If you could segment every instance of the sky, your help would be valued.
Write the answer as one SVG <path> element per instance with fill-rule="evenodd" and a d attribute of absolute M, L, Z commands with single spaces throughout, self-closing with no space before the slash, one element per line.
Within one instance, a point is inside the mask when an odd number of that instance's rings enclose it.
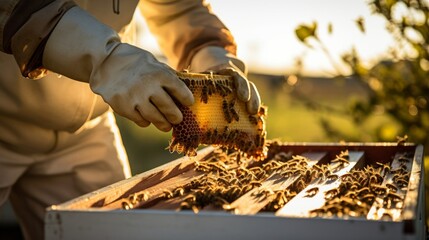
<path fill-rule="evenodd" d="M 334 61 L 339 64 L 339 57 L 354 47 L 366 63 L 370 65 L 387 56 L 386 53 L 393 44 L 392 36 L 385 30 L 386 22 L 382 17 L 372 13 L 367 1 L 363 0 L 267 0 L 261 1 L 251 0 L 207 0 L 215 13 L 231 31 L 235 38 L 238 46 L 238 56 L 249 66 L 249 70 L 256 72 L 274 74 L 293 74 L 295 70 L 295 63 L 297 58 L 302 57 L 304 65 L 303 73 L 307 75 L 322 76 L 333 76 L 336 72 L 326 55 L 318 48 L 310 49 L 301 43 L 295 35 L 295 28 L 301 24 L 310 24 L 315 21 L 318 23 L 318 34 L 320 38 L 334 57 Z M 145 33 L 146 37 L 142 38 L 142 44 L 149 50 L 157 51 L 156 41 Z M 357 27 L 355 20 L 362 16 L 365 20 L 366 34 L 362 33 Z M 332 34 L 328 34 L 328 26 L 332 22 L 333 30 Z M 347 75 L 348 69 L 342 68 L 342 73 Z"/>

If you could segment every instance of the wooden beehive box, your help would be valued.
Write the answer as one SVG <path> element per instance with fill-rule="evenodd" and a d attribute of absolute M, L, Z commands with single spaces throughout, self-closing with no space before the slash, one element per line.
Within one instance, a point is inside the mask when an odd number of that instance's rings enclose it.
<path fill-rule="evenodd" d="M 214 239 L 390 239 L 425 239 L 426 233 L 425 220 L 423 154 L 423 146 L 409 143 L 404 144 L 390 143 L 281 143 L 270 146 L 269 159 L 279 152 L 289 156 L 305 156 L 308 160 L 308 169 L 325 166 L 335 167 L 330 176 L 316 176 L 308 181 L 296 194 L 277 210 L 273 211 L 264 210 L 273 199 L 276 191 L 297 186 L 297 182 L 303 179 L 303 172 L 287 174 L 277 170 L 263 178 L 260 182 L 232 202 L 221 207 L 212 205 L 205 206 L 196 213 L 191 210 L 179 210 L 186 195 L 192 193 L 189 189 L 178 196 L 165 196 L 180 188 L 195 182 L 211 173 L 207 171 L 197 171 L 195 166 L 215 153 L 215 149 L 211 147 L 200 150 L 196 158 L 183 157 L 169 163 L 72 200 L 63 204 L 49 207 L 45 220 L 46 239 Z M 336 188 L 340 189 L 354 171 L 371 168 L 369 166 L 383 166 L 380 171 L 383 175 L 376 186 L 387 191 L 375 196 L 364 215 L 358 214 L 358 209 L 350 207 L 341 207 L 347 214 L 335 214 L 332 204 L 328 206 L 327 192 Z M 340 164 L 337 157 L 347 151 L 347 164 Z M 405 182 L 400 181 L 396 173 L 400 170 L 408 174 Z M 268 162 L 262 161 L 248 165 L 261 167 Z M 398 182 L 401 188 L 388 187 Z M 363 202 L 357 201 L 356 206 L 365 206 Z M 345 191 L 357 191 L 349 186 Z"/>

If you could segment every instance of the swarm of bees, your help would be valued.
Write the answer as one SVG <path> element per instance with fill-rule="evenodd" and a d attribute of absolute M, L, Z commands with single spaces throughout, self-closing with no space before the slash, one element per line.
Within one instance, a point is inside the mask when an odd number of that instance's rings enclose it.
<path fill-rule="evenodd" d="M 239 150 L 244 156 L 251 157 L 255 159 L 263 159 L 266 155 L 267 149 L 265 143 L 266 136 L 265 125 L 266 107 L 262 106 L 256 115 L 248 114 L 245 103 L 239 100 L 236 96 L 235 88 L 232 78 L 228 76 L 208 74 L 201 74 L 178 72 L 177 74 L 180 80 L 182 80 L 191 91 L 197 101 L 190 107 L 178 105 L 183 114 L 183 121 L 179 124 L 173 126 L 172 140 L 170 142 L 168 149 L 173 152 L 183 153 L 188 156 L 195 156 L 197 148 L 201 144 L 221 146 L 227 149 Z"/>
<path fill-rule="evenodd" d="M 209 205 L 216 208 L 220 208 L 225 210 L 232 211 L 230 204 L 231 203 L 253 189 L 261 186 L 262 182 L 275 171 L 281 171 L 282 166 L 287 169 L 286 161 L 292 157 L 283 153 L 278 155 L 273 159 L 263 164 L 250 164 L 246 161 L 242 161 L 239 152 L 235 152 L 227 154 L 219 149 L 216 155 L 202 162 L 195 162 L 196 170 L 208 173 L 197 182 L 191 183 L 192 187 L 188 190 L 188 194 L 181 205 L 181 209 L 190 209 L 194 210 L 203 208 Z M 257 194 L 267 196 L 273 194 L 279 194 L 279 198 L 285 197 L 286 198 L 290 195 L 296 195 L 296 193 L 285 194 L 281 195 L 280 191 L 274 192 L 266 191 Z"/>
<path fill-rule="evenodd" d="M 233 213 L 235 209 L 231 203 L 242 197 L 248 192 L 252 191 L 251 197 L 260 201 L 267 200 L 267 204 L 260 211 L 275 212 L 284 206 L 299 193 L 305 190 L 304 198 L 312 198 L 316 195 L 323 193 L 325 202 L 323 206 L 309 211 L 309 217 L 366 217 L 371 207 L 375 205 L 376 198 L 382 200 L 380 207 L 385 209 L 383 218 L 391 218 L 388 209 L 399 209 L 403 207 L 404 196 L 397 193 L 406 190 L 410 176 L 406 166 L 412 160 L 412 154 L 405 153 L 397 159 L 400 165 L 392 169 L 389 163 L 380 163 L 368 164 L 364 167 L 354 168 L 346 173 L 338 175 L 338 171 L 349 164 L 349 153 L 346 149 L 327 163 L 309 164 L 309 160 L 305 157 L 281 151 L 273 151 L 277 149 L 277 141 L 269 141 L 268 145 L 270 150 L 267 158 L 262 161 L 255 161 L 250 158 L 244 158 L 239 151 L 216 148 L 211 155 L 194 163 L 194 171 L 204 173 L 202 177 L 192 181 L 188 184 L 176 188 L 172 190 L 165 190 L 161 196 L 165 200 L 175 198 L 181 201 L 178 210 L 190 209 L 196 213 L 202 209 L 208 207 Z M 275 174 L 281 176 L 282 180 L 298 176 L 291 185 L 284 189 L 273 189 L 262 187 L 263 183 Z M 123 209 L 131 209 L 139 201 L 144 201 L 148 199 L 147 195 L 140 193 L 139 195 L 133 194 L 121 204 Z M 340 185 L 331 189 L 321 191 L 318 185 L 305 189 L 311 183 L 328 184 L 340 180 Z M 391 182 L 385 182 L 386 174 L 390 174 Z"/>
<path fill-rule="evenodd" d="M 325 192 L 326 203 L 320 208 L 314 209 L 310 211 L 310 216 L 315 217 L 330 217 L 334 216 L 341 217 L 366 217 L 374 203 L 377 197 L 380 201 L 382 206 L 377 205 L 377 208 L 383 208 L 384 219 L 394 219 L 389 213 L 389 209 L 402 209 L 404 197 L 396 193 L 401 189 L 405 192 L 410 176 L 410 172 L 408 172 L 405 164 L 411 160 L 407 153 L 398 159 L 401 163 L 399 168 L 395 169 L 391 169 L 389 163 L 377 163 L 374 165 L 368 165 L 361 169 L 353 169 L 348 173 L 341 176 L 341 184 L 336 188 L 331 189 Z M 384 182 L 386 174 L 393 174 L 391 183 Z"/>

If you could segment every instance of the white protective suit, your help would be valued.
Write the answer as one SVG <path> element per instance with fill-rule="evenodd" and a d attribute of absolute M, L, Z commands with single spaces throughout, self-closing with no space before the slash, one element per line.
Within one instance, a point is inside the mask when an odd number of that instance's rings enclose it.
<path fill-rule="evenodd" d="M 116 60 L 108 56 L 125 55 L 136 50 L 130 45 L 125 45 L 115 36 L 116 32 L 132 44 L 136 23 L 130 22 L 139 1 L 134 0 L 113 0 L 114 5 L 119 2 L 119 14 L 114 12 L 111 0 L 89 0 L 71 1 L 37 1 L 39 6 L 22 6 L 26 1 L 4 0 L 0 3 L 0 82 L 0 206 L 9 198 L 22 227 L 26 239 L 43 239 L 43 219 L 45 208 L 53 204 L 58 204 L 130 176 L 128 161 L 111 108 L 142 126 L 146 126 L 151 122 L 162 130 L 168 131 L 172 126 L 154 122 L 127 110 L 123 100 L 119 104 L 112 84 L 106 84 L 104 79 L 124 70 L 115 68 Z M 141 0 L 138 6 L 173 68 L 180 70 L 186 68 L 196 72 L 211 70 L 231 74 L 237 78 L 238 94 L 248 101 L 248 109 L 258 110 L 260 101 L 254 84 L 244 81 L 245 65 L 235 57 L 235 43 L 228 30 L 210 10 L 208 4 L 195 0 Z M 73 29 L 73 21 L 80 17 L 87 18 L 89 23 L 94 25 L 95 31 L 88 27 Z M 164 116 L 170 123 L 181 121 L 180 117 Z M 110 61 L 115 63 L 95 72 L 96 65 L 106 65 Z M 97 44 L 98 39 L 108 45 L 115 44 L 109 49 Z M 107 50 L 107 58 L 99 60 L 103 53 Z M 19 11 L 32 11 L 31 14 L 20 14 Z M 98 20 L 108 26 L 99 26 Z M 82 36 L 72 36 L 76 31 Z M 192 99 L 182 100 L 192 104 Z M 27 78 L 41 78 L 34 81 Z"/>

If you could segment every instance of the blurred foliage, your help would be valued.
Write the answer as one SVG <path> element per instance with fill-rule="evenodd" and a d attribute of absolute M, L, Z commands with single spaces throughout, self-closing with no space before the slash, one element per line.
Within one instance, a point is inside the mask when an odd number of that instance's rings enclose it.
<path fill-rule="evenodd" d="M 317 23 L 313 21 L 312 25 L 301 25 L 296 28 L 295 33 L 299 40 L 304 43 L 308 45 L 307 46 L 311 47 L 312 46 L 307 44 L 307 39 L 311 37 L 312 38 L 316 38 L 314 39 L 318 40 L 317 32 L 316 31 L 317 27 Z"/>
<path fill-rule="evenodd" d="M 353 99 L 345 109 L 334 111 L 328 106 L 324 106 L 308 97 L 301 97 L 312 108 L 319 111 L 327 111 L 334 114 L 343 114 L 350 117 L 356 129 L 362 129 L 374 115 L 384 114 L 391 119 L 392 124 L 380 124 L 375 130 L 369 133 L 374 141 L 392 141 L 392 135 L 401 136 L 408 135 L 411 142 L 424 144 L 427 150 L 429 146 L 429 107 L 428 103 L 429 87 L 429 77 L 428 73 L 429 67 L 429 9 L 425 0 L 373 0 L 368 4 L 374 13 L 383 16 L 387 23 L 387 28 L 394 38 L 397 46 L 391 50 L 389 58 L 381 61 L 370 67 L 366 67 L 362 62 L 357 51 L 352 49 L 341 57 L 341 61 L 351 69 L 352 74 L 345 77 L 317 33 L 317 22 L 310 25 L 303 24 L 297 27 L 295 32 L 299 40 L 308 46 L 311 39 L 319 48 L 325 52 L 337 71 L 336 78 L 351 79 L 357 80 L 368 93 L 367 97 L 362 99 Z M 320 117 L 320 123 L 330 140 L 351 140 L 344 131 L 324 117 Z M 357 28 L 365 35 L 365 21 L 361 17 L 356 20 Z M 328 25 L 328 32 L 332 33 L 332 26 Z M 363 140 L 358 138 L 353 140 Z"/>

